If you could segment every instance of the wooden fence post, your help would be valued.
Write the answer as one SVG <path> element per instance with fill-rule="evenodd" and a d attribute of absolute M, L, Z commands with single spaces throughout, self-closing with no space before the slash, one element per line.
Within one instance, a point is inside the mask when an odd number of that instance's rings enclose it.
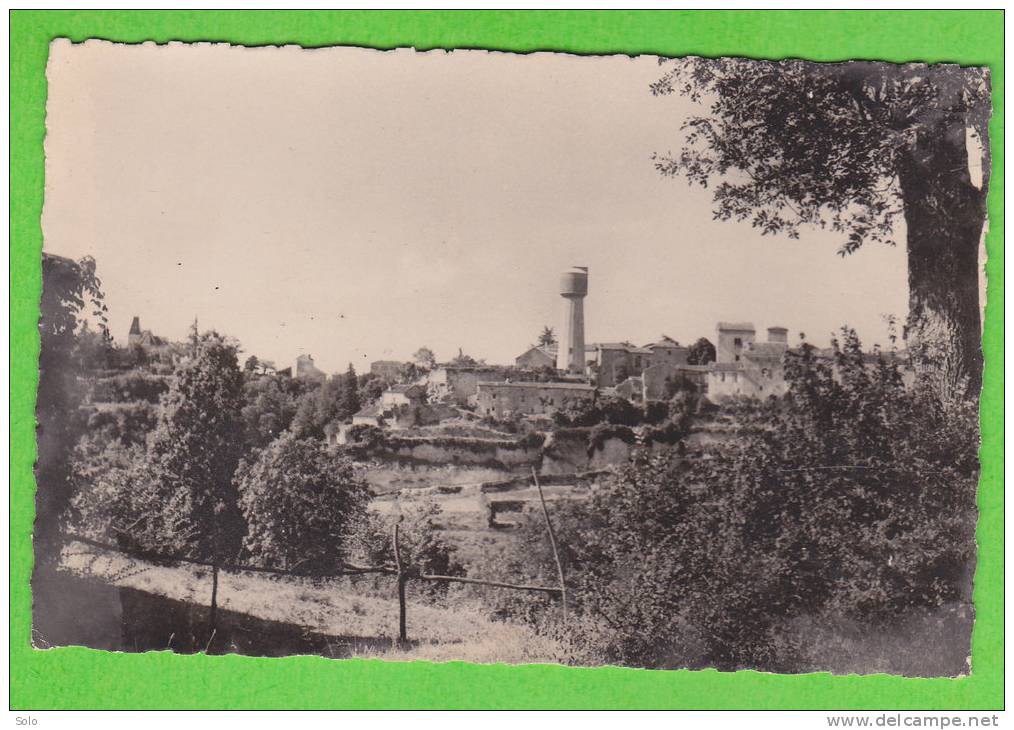
<path fill-rule="evenodd" d="M 552 524 L 549 515 L 543 491 L 534 467 L 532 467 L 533 480 L 537 488 L 540 500 L 541 506 L 557 569 L 561 592 L 562 611 L 564 622 L 567 622 L 568 609 L 567 594 L 564 571 L 558 550 L 556 539 Z"/>
<path fill-rule="evenodd" d="M 399 605 L 399 642 L 403 644 L 407 642 L 406 603 L 406 587 L 407 579 L 401 560 L 399 544 L 400 530 L 400 519 L 394 524 L 393 535 L 393 548 L 395 563 L 397 574 L 397 586 Z"/>
<path fill-rule="evenodd" d="M 212 590 L 210 602 L 209 617 L 209 637 L 205 652 L 207 652 L 217 632 L 217 605 L 218 583 L 218 567 L 217 561 L 211 566 L 212 576 Z"/>

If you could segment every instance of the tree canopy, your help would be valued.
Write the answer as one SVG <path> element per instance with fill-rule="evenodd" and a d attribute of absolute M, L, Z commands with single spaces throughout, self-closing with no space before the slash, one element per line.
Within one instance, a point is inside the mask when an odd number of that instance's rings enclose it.
<path fill-rule="evenodd" d="M 701 337 L 688 348 L 687 363 L 693 365 L 705 365 L 716 360 L 716 351 L 715 347 L 707 338 Z"/>
<path fill-rule="evenodd" d="M 975 550 L 975 490 L 978 471 L 974 405 L 962 399 L 945 402 L 924 379 L 906 387 L 899 366 L 889 356 L 870 363 L 853 331 L 845 331 L 827 358 L 807 344 L 789 355 L 785 373 L 791 389 L 785 397 L 764 402 L 748 399 L 723 406 L 722 419 L 735 425 L 735 438 L 693 448 L 641 452 L 588 500 L 554 504 L 572 600 L 578 614 L 571 630 L 582 645 L 595 646 L 600 661 L 656 667 L 705 666 L 728 670 L 751 667 L 774 671 L 801 671 L 800 636 L 789 629 L 792 621 L 877 623 L 888 627 L 927 611 L 961 620 L 968 615 Z M 539 524 L 532 525 L 534 543 L 525 542 L 524 555 L 551 575 L 552 555 Z M 947 671 L 964 672 L 968 646 L 957 642 Z"/>
<path fill-rule="evenodd" d="M 71 453 L 85 426 L 78 410 L 86 395 L 79 376 L 86 374 L 99 365 L 110 344 L 105 318 L 107 310 L 94 259 L 87 257 L 77 261 L 44 253 L 42 257 L 42 288 L 39 329 L 40 333 L 39 380 L 36 405 L 38 458 L 36 476 L 39 487 L 36 498 L 37 520 L 35 529 L 36 537 L 47 545 L 39 554 L 47 558 L 50 535 L 57 529 L 70 500 Z M 88 326 L 89 318 L 97 323 L 97 331 L 92 331 Z"/>
<path fill-rule="evenodd" d="M 546 347 L 557 344 L 557 339 L 553 328 L 547 325 L 543 327 L 542 331 L 539 336 L 537 342 L 538 346 Z"/>
<path fill-rule="evenodd" d="M 656 168 L 665 176 L 682 176 L 691 183 L 712 188 L 717 220 L 747 221 L 763 233 L 799 237 L 802 225 L 831 229 L 843 237 L 838 253 L 845 256 L 872 242 L 894 244 L 904 225 L 909 261 L 910 308 L 907 334 L 919 362 L 934 365 L 950 388 L 977 395 L 981 374 L 977 253 L 985 219 L 985 199 L 989 173 L 988 123 L 991 109 L 988 69 L 943 65 L 896 65 L 876 63 L 819 64 L 797 60 L 770 62 L 733 58 L 673 60 L 651 89 L 657 95 L 680 93 L 706 105 L 709 113 L 688 119 L 681 151 L 655 155 Z"/>
<path fill-rule="evenodd" d="M 236 348 L 212 332 L 195 338 L 193 355 L 179 364 L 162 399 L 157 424 L 145 448 L 132 448 L 123 464 L 96 475 L 94 488 L 80 493 L 75 505 L 85 524 L 102 527 L 123 546 L 217 563 L 236 560 L 245 531 L 233 479 L 243 448 L 241 407 L 243 392 L 243 376 L 238 365 Z"/>
<path fill-rule="evenodd" d="M 432 369 L 436 364 L 436 359 L 434 353 L 430 348 L 423 346 L 418 349 L 413 355 L 413 362 L 420 368 L 424 370 Z"/>
<path fill-rule="evenodd" d="M 364 517 L 369 494 L 366 484 L 357 477 L 351 461 L 316 438 L 301 439 L 290 433 L 285 433 L 256 455 L 252 461 L 241 466 L 237 474 L 237 488 L 241 495 L 240 504 L 248 528 L 243 546 L 259 564 L 305 574 L 326 574 L 340 568 L 345 555 L 345 542 L 352 526 Z"/>

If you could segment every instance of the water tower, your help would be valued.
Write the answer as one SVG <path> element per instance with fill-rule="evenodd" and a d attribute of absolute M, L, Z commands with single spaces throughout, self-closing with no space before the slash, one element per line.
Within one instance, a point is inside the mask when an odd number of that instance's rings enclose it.
<path fill-rule="evenodd" d="M 583 375 L 586 366 L 583 301 L 588 289 L 588 267 L 573 267 L 562 274 L 560 282 L 560 294 L 566 301 L 566 312 L 563 327 L 559 341 L 557 357 L 557 369 Z"/>

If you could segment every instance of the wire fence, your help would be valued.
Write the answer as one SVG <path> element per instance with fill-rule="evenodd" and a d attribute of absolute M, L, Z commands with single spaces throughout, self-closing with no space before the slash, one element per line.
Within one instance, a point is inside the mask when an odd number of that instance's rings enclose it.
<path fill-rule="evenodd" d="M 567 595 L 564 572 L 555 535 L 538 475 L 533 468 L 532 475 L 539 496 L 541 507 L 557 570 L 559 586 L 550 586 L 507 582 L 468 577 L 424 573 L 415 566 L 403 562 L 401 555 L 400 520 L 394 524 L 391 539 L 395 565 L 362 565 L 346 562 L 338 569 L 325 573 L 313 573 L 313 578 L 335 578 L 368 575 L 382 575 L 395 577 L 399 607 L 398 632 L 399 642 L 408 642 L 406 589 L 410 581 L 456 583 L 519 591 L 543 593 L 560 597 L 564 621 L 567 617 Z M 209 618 L 209 633 L 212 637 L 217 631 L 218 574 L 222 571 L 235 573 L 249 572 L 291 577 L 307 577 L 305 573 L 258 565 L 197 559 L 183 555 L 140 549 L 128 549 L 72 532 L 63 532 L 64 537 L 88 546 L 118 553 L 136 559 L 159 563 L 184 563 L 211 569 L 212 581 Z"/>

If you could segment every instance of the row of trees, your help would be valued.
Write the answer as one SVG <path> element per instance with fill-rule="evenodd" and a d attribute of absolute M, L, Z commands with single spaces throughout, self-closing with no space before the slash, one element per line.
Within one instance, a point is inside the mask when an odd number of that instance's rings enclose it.
<path fill-rule="evenodd" d="M 161 402 L 157 424 L 146 445 L 131 447 L 120 460 L 105 459 L 100 470 L 87 461 L 79 463 L 72 518 L 94 535 L 111 538 L 127 550 L 174 555 L 217 565 L 251 559 L 270 566 L 311 574 L 336 570 L 344 556 L 344 538 L 351 524 L 364 516 L 368 493 L 365 483 L 358 479 L 348 458 L 328 448 L 320 438 L 286 429 L 262 448 L 249 448 L 245 441 L 245 378 L 238 366 L 236 348 L 212 332 L 197 339 L 194 355 L 179 365 Z"/>

